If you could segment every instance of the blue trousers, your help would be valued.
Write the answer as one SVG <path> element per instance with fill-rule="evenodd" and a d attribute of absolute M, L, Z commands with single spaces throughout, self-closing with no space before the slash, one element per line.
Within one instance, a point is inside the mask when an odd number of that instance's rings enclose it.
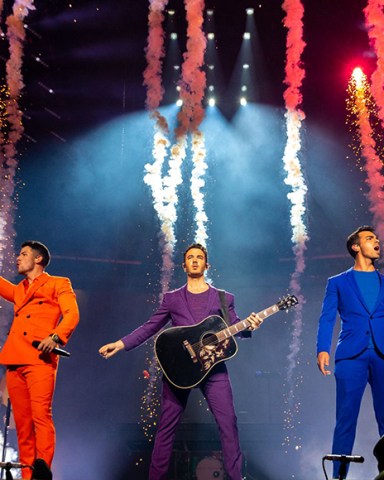
<path fill-rule="evenodd" d="M 236 416 L 234 409 L 232 390 L 229 378 L 224 365 L 218 365 L 219 369 L 215 370 L 199 385 L 218 426 L 222 448 L 224 465 L 228 477 L 232 480 L 242 480 L 242 455 L 240 450 Z M 190 389 L 179 389 L 172 386 L 168 381 L 163 380 L 162 403 L 159 424 L 155 439 L 149 475 L 149 480 L 165 480 L 169 468 L 177 426 L 186 407 Z"/>
<path fill-rule="evenodd" d="M 384 434 L 384 356 L 382 355 L 373 348 L 368 348 L 356 357 L 349 359 L 343 359 L 336 362 L 335 367 L 336 389 L 336 424 L 333 439 L 332 453 L 343 455 L 351 455 L 354 443 L 358 416 L 363 395 L 367 382 L 371 386 L 375 416 L 380 437 Z M 333 478 L 339 478 L 340 462 L 334 462 Z"/>

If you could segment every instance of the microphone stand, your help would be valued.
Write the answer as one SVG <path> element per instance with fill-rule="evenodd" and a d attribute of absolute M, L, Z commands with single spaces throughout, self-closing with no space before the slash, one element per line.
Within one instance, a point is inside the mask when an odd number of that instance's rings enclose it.
<path fill-rule="evenodd" d="M 349 463 L 349 461 L 342 457 L 340 460 L 340 464 L 339 475 L 338 480 L 345 480 L 347 475 L 347 463 Z"/>
<path fill-rule="evenodd" d="M 10 470 L 13 468 L 17 469 L 28 468 L 33 468 L 31 466 L 19 463 L 5 462 L 0 462 L 0 465 L 2 469 L 2 472 L 4 468 L 6 472 L 6 480 L 13 480 L 13 478 L 12 474 Z"/>
<path fill-rule="evenodd" d="M 8 433 L 10 423 L 11 407 L 10 399 L 8 398 L 7 402 L 5 420 L 4 425 L 3 436 L 3 440 L 2 459 L 2 464 L 5 462 Z M 0 475 L 0 479 L 4 478 L 3 477 L 4 470 L 4 466 L 2 466 Z M 7 478 L 7 473 L 6 476 Z"/>

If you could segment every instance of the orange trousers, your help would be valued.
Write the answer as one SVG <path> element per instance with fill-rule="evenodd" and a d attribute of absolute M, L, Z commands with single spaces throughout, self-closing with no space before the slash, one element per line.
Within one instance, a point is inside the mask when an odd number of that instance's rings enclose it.
<path fill-rule="evenodd" d="M 17 432 L 20 464 L 32 465 L 36 458 L 42 458 L 51 468 L 55 447 L 56 435 L 52 415 L 52 404 L 57 370 L 48 364 L 40 365 L 8 366 L 6 375 L 8 391 L 13 411 Z M 22 472 L 22 479 L 32 479 L 32 470 L 25 468 Z"/>

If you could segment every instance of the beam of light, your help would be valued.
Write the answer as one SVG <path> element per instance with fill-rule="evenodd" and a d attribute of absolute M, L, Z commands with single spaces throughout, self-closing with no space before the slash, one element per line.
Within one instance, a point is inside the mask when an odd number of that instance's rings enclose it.
<path fill-rule="evenodd" d="M 352 75 L 348 85 L 348 91 L 347 108 L 348 114 L 347 121 L 352 129 L 355 129 L 358 141 L 355 146 L 357 157 L 362 156 L 366 164 L 360 167 L 366 171 L 367 177 L 365 181 L 369 187 L 367 195 L 370 205 L 369 209 L 373 215 L 373 223 L 379 237 L 384 239 L 384 175 L 382 174 L 383 164 L 378 152 L 383 148 L 375 141 L 375 137 L 381 136 L 379 132 L 375 130 L 372 120 L 377 115 L 377 110 L 371 94 L 369 84 L 363 72 L 356 69 Z"/>
<path fill-rule="evenodd" d="M 364 8 L 365 22 L 367 28 L 370 41 L 375 51 L 377 59 L 376 64 L 376 68 L 371 77 L 371 91 L 376 103 L 378 110 L 378 115 L 384 128 L 384 93 L 383 89 L 384 69 L 384 38 L 383 34 L 384 26 L 384 0 L 368 0 L 367 6 Z"/>
<path fill-rule="evenodd" d="M 288 357 L 287 380 L 285 399 L 285 410 L 284 427 L 286 431 L 284 443 L 287 448 L 291 447 L 296 451 L 301 449 L 301 439 L 296 431 L 297 423 L 296 418 L 300 411 L 300 402 L 295 394 L 302 381 L 302 377 L 297 370 L 300 364 L 301 338 L 303 328 L 302 319 L 302 307 L 304 300 L 301 292 L 300 277 L 305 269 L 305 257 L 306 243 L 309 239 L 304 219 L 306 212 L 305 202 L 307 189 L 299 157 L 299 153 L 301 149 L 301 129 L 305 116 L 300 107 L 302 101 L 301 88 L 305 73 L 301 65 L 301 56 L 305 47 L 305 43 L 303 39 L 303 19 L 304 9 L 301 0 L 284 0 L 282 7 L 286 14 L 283 20 L 284 25 L 287 29 L 285 78 L 284 82 L 287 86 L 284 96 L 286 111 L 285 115 L 286 121 L 287 140 L 283 160 L 286 173 L 285 183 L 292 189 L 287 195 L 291 205 L 290 214 L 292 233 L 293 252 L 295 256 L 295 269 L 291 276 L 290 285 L 290 291 L 298 297 L 299 303 L 294 312 L 294 323 Z"/>

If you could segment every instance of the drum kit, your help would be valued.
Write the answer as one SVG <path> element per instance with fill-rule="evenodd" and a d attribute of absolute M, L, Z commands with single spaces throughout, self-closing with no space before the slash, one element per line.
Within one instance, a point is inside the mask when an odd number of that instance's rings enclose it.
<path fill-rule="evenodd" d="M 199 461 L 196 467 L 196 480 L 224 480 L 224 468 L 221 459 L 215 455 L 210 457 L 206 457 Z"/>

